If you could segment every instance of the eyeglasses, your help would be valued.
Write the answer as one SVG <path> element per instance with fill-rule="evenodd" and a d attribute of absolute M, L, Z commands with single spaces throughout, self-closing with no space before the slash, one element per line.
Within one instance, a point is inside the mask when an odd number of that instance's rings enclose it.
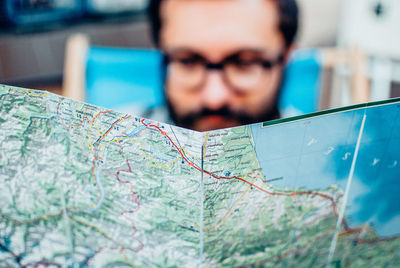
<path fill-rule="evenodd" d="M 217 70 L 222 71 L 223 78 L 226 83 L 233 87 L 235 91 L 242 92 L 249 92 L 254 90 L 259 83 L 269 76 L 273 67 L 283 62 L 283 55 L 281 55 L 274 60 L 270 61 L 259 58 L 250 58 L 242 57 L 238 52 L 217 63 L 211 63 L 199 55 L 173 56 L 164 55 L 164 63 L 167 68 L 169 79 L 175 83 L 179 84 L 179 87 L 188 90 L 195 90 L 201 87 L 205 80 L 206 76 L 208 70 Z"/>

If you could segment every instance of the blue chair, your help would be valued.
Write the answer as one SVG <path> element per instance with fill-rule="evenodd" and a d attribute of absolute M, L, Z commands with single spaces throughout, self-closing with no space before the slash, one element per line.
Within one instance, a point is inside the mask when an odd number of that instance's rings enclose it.
<path fill-rule="evenodd" d="M 66 46 L 66 50 L 63 85 L 63 95 L 68 97 L 111 109 L 118 110 L 130 110 L 125 108 L 131 106 L 138 107 L 142 109 L 160 106 L 165 103 L 162 87 L 162 72 L 161 63 L 162 55 L 158 50 L 144 49 L 93 47 L 89 46 L 89 41 L 86 35 L 76 34 L 69 38 Z"/>
<path fill-rule="evenodd" d="M 72 37 L 67 45 L 64 87 L 65 96 L 81 100 L 111 109 L 127 111 L 126 106 L 139 107 L 143 109 L 153 107 L 161 106 L 165 104 L 163 89 L 162 72 L 161 64 L 163 55 L 157 50 L 90 47 L 87 38 L 81 35 Z M 310 49 L 297 51 L 291 56 L 284 73 L 284 81 L 282 85 L 279 103 L 279 107 L 284 117 L 314 112 L 320 109 L 323 68 L 327 66 L 331 67 L 337 63 L 349 62 L 347 54 L 339 53 L 335 50 Z M 363 102 L 368 100 L 364 91 L 354 102 Z M 81 62 L 76 63 L 80 58 Z"/>
<path fill-rule="evenodd" d="M 280 96 L 278 104 L 280 110 L 283 115 L 296 115 L 315 112 L 319 109 L 321 95 L 322 81 L 323 65 L 321 64 L 322 60 L 322 56 L 320 51 L 315 49 L 308 50 L 300 50 L 293 54 L 286 67 L 283 75 L 284 79 L 282 84 Z"/>
<path fill-rule="evenodd" d="M 164 101 L 162 92 L 161 53 L 155 50 L 106 48 L 98 47 L 91 47 L 87 54 L 85 101 L 91 103 L 109 108 L 115 108 L 132 104 L 139 105 L 144 108 L 163 105 Z"/>

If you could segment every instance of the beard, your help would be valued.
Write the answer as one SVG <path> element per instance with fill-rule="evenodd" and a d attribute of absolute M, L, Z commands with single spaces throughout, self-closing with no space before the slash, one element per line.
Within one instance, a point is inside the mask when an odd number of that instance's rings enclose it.
<path fill-rule="evenodd" d="M 186 128 L 202 131 L 212 130 L 214 129 L 238 126 L 268 121 L 278 119 L 281 117 L 278 108 L 276 100 L 273 107 L 265 110 L 259 114 L 255 116 L 247 114 L 245 111 L 236 111 L 229 108 L 225 106 L 217 110 L 213 110 L 206 108 L 183 115 L 177 115 L 171 102 L 167 99 L 168 108 L 172 119 L 176 125 L 181 127 Z M 207 124 L 207 120 L 211 118 L 219 118 L 220 123 L 214 124 Z"/>
<path fill-rule="evenodd" d="M 205 131 L 217 129 L 264 122 L 281 118 L 278 106 L 278 101 L 281 95 L 281 90 L 285 80 L 285 72 L 282 70 L 273 100 L 273 106 L 265 105 L 265 108 L 261 112 L 256 115 L 251 115 L 243 110 L 234 110 L 226 106 L 216 110 L 205 108 L 182 115 L 178 115 L 168 97 L 168 94 L 165 94 L 167 105 L 171 118 L 177 126 L 199 131 Z M 206 119 L 212 117 L 220 117 L 219 124 L 208 124 Z"/>

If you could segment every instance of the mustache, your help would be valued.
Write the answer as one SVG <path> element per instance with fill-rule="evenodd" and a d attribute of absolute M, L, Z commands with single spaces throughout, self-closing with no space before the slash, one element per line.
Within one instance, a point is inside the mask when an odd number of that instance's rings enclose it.
<path fill-rule="evenodd" d="M 198 111 L 195 111 L 175 119 L 177 124 L 186 127 L 192 127 L 195 121 L 205 117 L 212 116 L 221 116 L 231 120 L 237 121 L 241 124 L 248 124 L 256 119 L 251 116 L 247 115 L 244 111 L 235 111 L 227 107 L 223 107 L 217 110 L 213 110 L 206 108 L 204 108 Z"/>
<path fill-rule="evenodd" d="M 258 114 L 259 115 L 252 116 L 242 110 L 231 110 L 228 106 L 224 106 L 218 109 L 210 109 L 204 106 L 201 110 L 194 111 L 184 115 L 178 115 L 169 99 L 167 97 L 167 108 L 170 114 L 171 118 L 177 126 L 186 128 L 193 129 L 196 122 L 200 119 L 209 116 L 215 115 L 224 117 L 231 120 L 237 121 L 240 125 L 244 125 L 277 119 L 280 118 L 280 113 L 276 102 L 271 109 L 266 108 L 266 109 Z"/>

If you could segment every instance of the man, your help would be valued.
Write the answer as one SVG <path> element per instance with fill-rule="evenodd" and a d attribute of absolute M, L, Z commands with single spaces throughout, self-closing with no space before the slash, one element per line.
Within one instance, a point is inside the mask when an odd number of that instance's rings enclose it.
<path fill-rule="evenodd" d="M 201 131 L 235 126 L 279 118 L 277 103 L 284 65 L 292 48 L 298 25 L 298 10 L 295 0 L 152 0 L 149 7 L 154 42 L 165 54 L 166 77 L 165 92 L 171 116 L 177 125 Z"/>

